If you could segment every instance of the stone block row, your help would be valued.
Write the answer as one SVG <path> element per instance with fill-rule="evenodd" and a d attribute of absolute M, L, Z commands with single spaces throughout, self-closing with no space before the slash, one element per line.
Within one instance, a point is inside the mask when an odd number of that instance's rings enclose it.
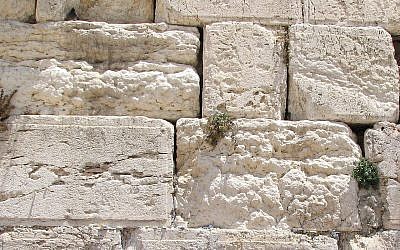
<path fill-rule="evenodd" d="M 358 210 L 357 183 L 350 176 L 355 163 L 361 156 L 361 150 L 353 140 L 352 131 L 344 124 L 328 122 L 300 121 L 280 121 L 264 119 L 235 119 L 232 131 L 219 141 L 217 145 L 213 146 L 207 142 L 208 135 L 206 119 L 179 119 L 177 125 L 177 163 L 178 189 L 176 195 L 176 204 L 177 222 L 190 227 L 210 227 L 230 229 L 263 229 L 272 227 L 322 231 L 356 231 L 361 228 Z"/>
<path fill-rule="evenodd" d="M 397 122 L 399 115 L 399 73 L 397 64 L 394 58 L 394 49 L 391 36 L 381 28 L 365 28 L 298 24 L 290 26 L 287 42 L 286 31 L 276 28 L 270 28 L 247 22 L 225 22 L 208 25 L 205 30 L 204 56 L 203 116 L 207 117 L 218 111 L 226 112 L 235 118 L 261 118 L 284 119 L 287 102 L 289 119 L 294 120 L 320 120 L 341 121 L 352 124 L 371 124 L 381 121 Z M 286 49 L 286 43 L 289 43 L 288 56 Z M 287 63 L 290 67 L 287 75 Z M 285 85 L 288 80 L 289 88 Z"/>
<path fill-rule="evenodd" d="M 0 225 L 11 225 L 58 226 L 66 224 L 80 226 L 94 223 L 120 227 L 161 226 L 169 225 L 171 220 L 173 186 L 172 181 L 174 166 L 173 154 L 174 146 L 174 126 L 166 121 L 139 117 L 112 117 L 38 116 L 20 116 L 7 121 L 7 130 L 0 133 Z"/>
<path fill-rule="evenodd" d="M 264 1 L 252 0 L 248 1 L 234 0 L 222 1 L 202 0 L 157 0 L 156 9 L 156 21 L 164 21 L 168 23 L 175 24 L 198 26 L 223 21 L 248 21 L 268 25 L 290 25 L 296 23 L 327 24 L 335 24 L 355 26 L 381 26 L 385 28 L 390 32 L 394 34 L 400 34 L 400 0 L 372 0 L 364 1 L 342 0 L 286 0 L 282 1 L 270 0 Z"/>
<path fill-rule="evenodd" d="M 170 120 L 176 120 L 182 117 L 197 117 L 200 112 L 200 78 L 195 69 L 200 46 L 199 35 L 197 28 L 171 26 L 164 24 L 113 24 L 82 22 L 84 21 L 49 23 L 32 25 L 15 22 L 2 21 L 0 25 L 0 87 L 9 92 L 18 90 L 12 101 L 14 108 L 12 114 L 93 115 L 139 115 Z"/>

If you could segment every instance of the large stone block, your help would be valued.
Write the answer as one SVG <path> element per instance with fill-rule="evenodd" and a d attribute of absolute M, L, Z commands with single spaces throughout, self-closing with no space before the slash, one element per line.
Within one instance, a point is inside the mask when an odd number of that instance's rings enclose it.
<path fill-rule="evenodd" d="M 73 22 L 65 22 L 28 25 L 12 22 L 2 22 L 0 26 L 0 86 L 9 91 L 18 90 L 13 100 L 13 114 L 112 115 L 140 115 L 171 120 L 175 120 L 181 117 L 196 117 L 200 112 L 200 79 L 195 69 L 200 42 L 198 30 L 194 28 L 176 27 L 163 24 L 112 25 L 103 23 Z"/>
<path fill-rule="evenodd" d="M 218 110 L 226 112 L 236 118 L 260 118 L 284 119 L 286 106 L 287 73 L 285 43 L 285 34 L 283 30 L 266 28 L 256 24 L 245 22 L 227 22 L 223 23 L 217 23 L 207 26 L 205 30 L 204 59 L 203 115 L 210 116 Z"/>
<path fill-rule="evenodd" d="M 289 231 L 269 230 L 261 231 L 247 231 L 214 229 L 210 230 L 204 229 L 153 229 L 149 228 L 145 229 L 142 228 L 129 231 L 125 236 L 128 239 L 126 245 L 128 250 L 136 250 L 140 249 L 153 250 L 186 249 L 213 249 L 217 250 L 234 249 L 292 249 L 296 250 L 299 249 L 306 250 L 316 249 L 333 250 L 338 249 L 336 240 L 326 236 L 320 236 L 312 237 L 293 233 Z"/>
<path fill-rule="evenodd" d="M 178 176 L 177 209 L 178 219 L 182 218 L 189 227 L 197 227 L 210 225 L 219 228 L 263 229 L 273 226 L 285 228 L 294 228 L 323 231 L 335 230 L 354 231 L 360 228 L 357 206 L 357 184 L 350 176 L 354 163 L 361 155 L 360 147 L 352 140 L 352 131 L 345 125 L 328 122 L 318 122 L 306 121 L 296 122 L 261 119 L 241 119 L 234 122 L 232 132 L 220 140 L 215 147 L 207 143 L 206 120 L 190 119 L 179 119 L 177 125 L 177 171 Z"/>
<path fill-rule="evenodd" d="M 103 249 L 122 250 L 121 232 L 117 229 L 111 228 L 107 228 L 94 225 L 89 226 L 71 227 L 66 226 L 54 227 L 4 227 L 0 228 L 0 245 L 2 249 L 13 250 L 22 250 L 61 249 Z"/>
<path fill-rule="evenodd" d="M 0 134 L 0 225 L 59 225 L 65 222 L 74 225 L 94 223 L 128 227 L 144 225 L 162 226 L 169 223 L 172 206 L 173 142 L 174 135 L 173 126 L 167 122 L 143 117 L 88 117 L 66 116 L 22 116 L 12 120 L 7 124 L 8 130 Z"/>
<path fill-rule="evenodd" d="M 0 20 L 16 20 L 24 22 L 34 22 L 35 20 L 35 0 L 1 0 L 0 7 Z"/>
<path fill-rule="evenodd" d="M 309 22 L 315 24 L 335 24 L 355 26 L 382 26 L 390 32 L 394 34 L 400 34 L 400 0 L 365 0 L 361 1 L 347 0 L 304 0 L 304 16 L 305 22 Z"/>
<path fill-rule="evenodd" d="M 389 229 L 400 229 L 400 125 L 384 122 L 375 124 L 374 128 L 366 131 L 364 142 L 365 140 L 365 149 L 366 157 L 371 161 L 377 164 L 381 178 L 381 192 L 383 196 L 384 205 L 383 222 L 384 228 Z"/>
<path fill-rule="evenodd" d="M 256 23 L 271 25 L 287 25 L 302 21 L 302 0 L 286 0 L 282 1 L 270 0 L 261 1 L 257 0 L 241 1 L 243 0 L 228 0 L 223 2 L 210 0 L 157 0 L 156 9 L 156 21 L 161 21 L 173 24 L 189 25 L 194 26 L 199 26 L 213 22 L 228 21 L 250 21 Z"/>
<path fill-rule="evenodd" d="M 379 232 L 375 234 L 368 237 L 356 235 L 354 238 L 349 240 L 344 246 L 343 250 L 374 250 L 379 249 L 392 250 L 396 250 L 400 249 L 400 231 L 382 231 L 384 232 Z"/>
<path fill-rule="evenodd" d="M 107 0 L 37 0 L 37 7 L 36 18 L 38 22 L 55 21 L 61 21 L 71 19 L 75 19 L 91 21 L 103 21 L 111 23 L 128 23 L 151 22 L 154 20 L 154 2 L 151 0 L 115 0 L 111 1 Z"/>
<path fill-rule="evenodd" d="M 289 31 L 290 48 L 289 75 L 289 112 L 293 120 L 337 120 L 355 124 L 370 124 L 380 121 L 397 121 L 399 116 L 399 74 L 398 67 L 394 58 L 394 50 L 391 36 L 381 28 L 363 28 L 315 25 L 292 25 Z"/>

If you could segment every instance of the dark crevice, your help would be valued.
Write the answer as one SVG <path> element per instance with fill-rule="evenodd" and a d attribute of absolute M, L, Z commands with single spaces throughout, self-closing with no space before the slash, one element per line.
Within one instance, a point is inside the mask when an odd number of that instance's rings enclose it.
<path fill-rule="evenodd" d="M 349 125 L 352 130 L 355 134 L 357 138 L 357 143 L 360 147 L 362 151 L 362 155 L 365 157 L 364 139 L 364 136 L 367 129 L 372 129 L 373 127 L 373 125 Z"/>
<path fill-rule="evenodd" d="M 393 43 L 395 50 L 395 58 L 397 62 L 397 63 L 400 67 L 400 36 L 393 36 Z"/>
<path fill-rule="evenodd" d="M 156 12 L 157 0 L 153 0 L 153 17 L 152 22 L 156 22 Z"/>
<path fill-rule="evenodd" d="M 199 99 L 200 111 L 199 115 L 201 119 L 203 116 L 203 91 L 204 85 L 203 87 L 204 82 L 203 71 L 203 62 L 204 42 L 204 29 L 202 28 L 198 28 L 200 36 L 200 46 L 198 56 L 198 64 L 196 68 L 196 69 L 200 78 L 200 94 Z"/>
<path fill-rule="evenodd" d="M 285 115 L 284 119 L 287 120 L 291 120 L 291 114 L 289 111 L 289 81 L 290 77 L 289 70 L 289 33 L 288 28 L 286 28 L 285 32 L 285 36 L 284 43 L 285 41 L 284 50 L 284 54 L 287 73 L 286 80 L 286 100 Z"/>
<path fill-rule="evenodd" d="M 173 191 L 172 195 L 173 207 L 171 213 L 171 224 L 174 225 L 175 225 L 176 217 L 176 197 L 178 186 L 178 178 L 177 159 L 177 128 L 175 123 L 174 126 L 174 143 L 173 160 L 174 164 L 173 179 Z"/>
<path fill-rule="evenodd" d="M 66 16 L 65 21 L 72 21 L 79 20 L 79 18 L 75 10 L 75 8 L 72 8 L 68 14 Z"/>
<path fill-rule="evenodd" d="M 39 0 L 35 0 L 34 12 L 33 15 L 32 15 L 27 19 L 27 23 L 34 24 L 38 23 L 37 22 L 36 16 L 37 10 L 37 5 L 38 7 L 37 1 Z"/>

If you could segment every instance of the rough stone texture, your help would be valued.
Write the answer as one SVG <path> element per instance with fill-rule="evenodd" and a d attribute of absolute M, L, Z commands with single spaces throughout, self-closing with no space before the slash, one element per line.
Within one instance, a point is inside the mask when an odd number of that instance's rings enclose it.
<path fill-rule="evenodd" d="M 260 117 L 278 119 L 284 119 L 286 106 L 287 70 L 285 59 L 285 35 L 283 30 L 265 28 L 256 24 L 245 22 L 227 22 L 225 23 L 218 23 L 207 26 L 205 30 L 204 59 L 203 116 L 207 117 L 213 114 L 218 110 L 223 111 L 236 118 L 255 118 Z"/>
<path fill-rule="evenodd" d="M 38 225 L 57 226 L 67 222 L 71 225 L 94 223 L 130 227 L 144 225 L 162 226 L 169 223 L 172 204 L 173 146 L 174 130 L 172 125 L 162 120 L 149 119 L 144 117 L 88 117 L 66 116 L 22 116 L 8 122 L 8 131 L 0 133 L 0 225 Z"/>
<path fill-rule="evenodd" d="M 310 237 L 305 235 L 295 234 L 288 231 L 269 230 L 267 231 L 249 231 L 227 230 L 214 229 L 210 230 L 204 229 L 137 229 L 131 231 L 128 235 L 127 250 L 158 250 L 181 249 L 213 249 L 217 250 L 228 249 L 262 249 L 266 250 L 281 249 L 318 249 L 331 250 L 338 249 L 335 239 L 324 236 Z"/>
<path fill-rule="evenodd" d="M 383 231 L 385 232 L 380 232 L 368 237 L 365 237 L 357 235 L 344 246 L 343 250 L 375 250 L 379 249 L 392 250 L 396 250 L 400 249 L 400 231 Z"/>
<path fill-rule="evenodd" d="M 273 226 L 284 228 L 298 228 L 308 230 L 328 231 L 334 229 L 346 231 L 360 229 L 360 224 L 357 208 L 357 183 L 349 177 L 354 163 L 361 155 L 360 147 L 351 139 L 352 131 L 346 126 L 338 123 L 304 121 L 300 122 L 278 121 L 263 119 L 236 119 L 232 133 L 227 135 L 214 147 L 206 142 L 206 120 L 190 119 L 179 119 L 177 125 L 177 171 L 178 176 L 177 207 L 178 222 L 182 217 L 191 228 L 209 225 L 219 228 L 264 229 Z"/>
<path fill-rule="evenodd" d="M 35 0 L 1 0 L 0 5 L 0 21 L 3 20 L 16 20 L 24 22 L 33 22 L 35 19 Z"/>
<path fill-rule="evenodd" d="M 198 31 L 194 28 L 179 27 L 162 24 L 112 25 L 103 23 L 65 22 L 30 25 L 13 22 L 2 22 L 0 26 L 0 87 L 5 88 L 8 92 L 17 89 L 18 91 L 13 100 L 14 109 L 12 114 L 50 114 L 101 115 L 140 115 L 171 120 L 175 120 L 181 117 L 196 117 L 199 113 L 200 79 L 194 68 L 197 63 L 197 56 L 200 44 Z"/>
<path fill-rule="evenodd" d="M 394 51 L 391 36 L 381 28 L 363 28 L 315 25 L 293 25 L 289 31 L 290 48 L 289 73 L 289 110 L 292 120 L 338 120 L 354 124 L 370 124 L 380 121 L 397 121 L 399 114 L 399 72 L 394 56 Z"/>
<path fill-rule="evenodd" d="M 374 188 L 368 189 L 364 189 L 360 189 L 358 194 L 359 198 L 359 202 L 358 206 L 360 219 L 361 221 L 362 229 L 361 233 L 366 234 L 370 234 L 374 232 L 380 228 L 382 228 L 382 221 L 383 205 L 381 197 L 379 190 L 373 189 Z"/>
<path fill-rule="evenodd" d="M 55 21 L 61 21 L 76 18 L 80 20 L 95 21 L 103 21 L 111 23 L 129 23 L 152 22 L 154 18 L 154 1 L 150 0 L 112 0 L 114 1 L 106 0 L 38 0 L 37 7 L 36 18 L 38 22 Z M 73 9 L 77 17 L 71 16 L 71 10 Z"/>
<path fill-rule="evenodd" d="M 355 26 L 382 26 L 390 32 L 394 34 L 400 34 L 400 0 L 365 0 L 361 1 L 347 0 L 304 0 L 304 16 L 305 22 L 309 22 L 315 24 L 335 24 Z"/>
<path fill-rule="evenodd" d="M 385 229 L 400 229 L 400 125 L 384 122 L 374 124 L 374 128 L 366 131 L 365 138 L 365 153 L 367 158 L 371 161 L 377 164 L 380 173 L 381 181 L 381 192 L 383 196 L 384 206 L 385 210 L 383 216 L 383 224 Z"/>
<path fill-rule="evenodd" d="M 156 7 L 156 21 L 160 21 L 175 24 L 198 26 L 214 22 L 227 21 L 248 21 L 270 25 L 287 25 L 302 21 L 302 0 L 286 0 L 282 1 L 270 0 L 258 1 L 260 0 L 250 0 L 246 1 L 238 0 L 227 0 L 223 1 L 207 0 L 157 0 Z"/>
<path fill-rule="evenodd" d="M 100 226 L 90 225 L 92 226 L 70 227 L 65 226 L 59 227 L 6 227 L 0 228 L 0 245 L 2 249 L 13 250 L 51 249 L 77 249 L 122 250 L 121 239 L 121 234 L 120 230 L 109 228 L 105 228 Z"/>

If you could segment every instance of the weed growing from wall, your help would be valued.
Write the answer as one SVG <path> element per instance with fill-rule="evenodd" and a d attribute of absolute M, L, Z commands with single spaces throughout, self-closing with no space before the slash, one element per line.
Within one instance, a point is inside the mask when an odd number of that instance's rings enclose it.
<path fill-rule="evenodd" d="M 378 168 L 372 163 L 368 160 L 362 157 L 353 170 L 352 176 L 356 179 L 358 183 L 361 188 L 369 189 L 371 187 L 376 187 L 379 183 L 379 175 Z"/>
<path fill-rule="evenodd" d="M 218 141 L 225 136 L 227 132 L 231 130 L 233 125 L 232 119 L 228 114 L 219 112 L 208 118 L 206 130 L 207 136 L 207 142 L 214 146 L 217 145 Z"/>

